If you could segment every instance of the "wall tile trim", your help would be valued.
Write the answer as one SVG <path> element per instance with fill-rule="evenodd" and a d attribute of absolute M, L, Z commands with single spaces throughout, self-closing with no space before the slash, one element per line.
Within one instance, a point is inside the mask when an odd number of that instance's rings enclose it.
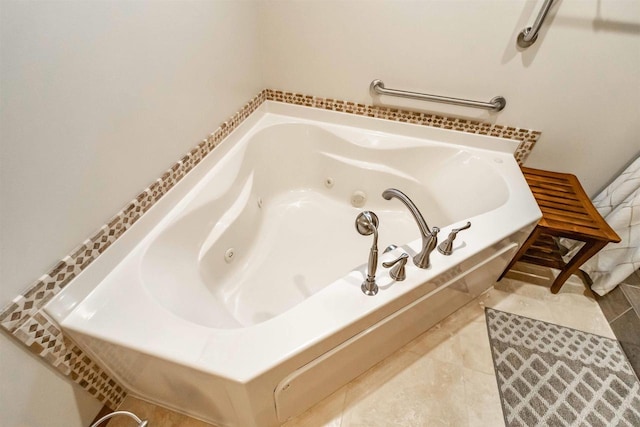
<path fill-rule="evenodd" d="M 388 107 L 361 104 L 348 101 L 337 100 L 269 89 L 265 89 L 266 100 L 286 103 L 341 112 L 394 121 L 416 124 L 433 127 L 498 137 L 519 141 L 520 143 L 514 155 L 519 164 L 523 164 L 541 135 L 541 132 L 532 130 L 477 121 L 443 116 Z"/>
<path fill-rule="evenodd" d="M 274 101 L 395 121 L 505 138 L 521 141 L 514 155 L 519 164 L 523 164 L 540 136 L 541 132 L 531 130 L 380 106 L 368 105 L 269 89 L 264 89 L 171 167 L 97 231 L 28 288 L 23 294 L 19 295 L 0 312 L 0 326 L 46 362 L 78 384 L 111 409 L 116 409 L 126 395 L 126 389 L 69 339 L 41 308 L 58 293 L 112 244 L 165 194 L 266 100 Z"/>

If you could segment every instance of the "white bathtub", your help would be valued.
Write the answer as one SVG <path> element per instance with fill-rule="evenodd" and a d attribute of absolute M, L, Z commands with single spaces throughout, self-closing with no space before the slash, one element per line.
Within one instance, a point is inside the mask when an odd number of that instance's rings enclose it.
<path fill-rule="evenodd" d="M 514 141 L 275 103 L 265 103 L 45 308 L 63 330 L 137 396 L 218 425 L 272 426 L 300 413 L 490 287 L 541 215 L 513 157 Z M 379 249 L 395 243 L 399 248 L 380 257 L 380 263 L 406 251 L 412 256 L 420 247 L 419 230 L 408 210 L 397 199 L 385 200 L 380 196 L 385 188 L 396 187 L 412 198 L 430 226 L 439 226 L 441 242 L 453 228 L 471 220 L 471 228 L 458 234 L 451 257 L 433 251 L 431 268 L 419 269 L 408 261 L 405 281 L 394 282 L 379 264 L 377 275 L 379 294 L 367 297 L 360 291 L 372 238 L 356 233 L 354 219 L 364 208 L 379 215 Z M 366 194 L 364 206 L 352 207 L 352 195 Z"/>

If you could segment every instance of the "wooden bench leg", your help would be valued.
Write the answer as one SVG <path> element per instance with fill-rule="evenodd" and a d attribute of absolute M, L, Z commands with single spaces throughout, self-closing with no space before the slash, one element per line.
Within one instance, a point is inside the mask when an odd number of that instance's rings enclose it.
<path fill-rule="evenodd" d="M 583 270 L 582 269 L 578 269 L 575 274 L 579 276 L 584 284 L 586 288 L 590 290 L 591 285 L 593 285 L 593 282 L 589 275 Z"/>
<path fill-rule="evenodd" d="M 558 293 L 561 288 L 568 278 L 578 270 L 580 266 L 604 247 L 609 242 L 603 241 L 587 241 L 579 251 L 567 264 L 557 277 L 551 287 L 551 292 L 554 294 Z"/>
<path fill-rule="evenodd" d="M 500 281 L 504 276 L 513 266 L 525 253 L 537 240 L 541 234 L 542 230 L 538 227 L 536 227 L 514 256 L 510 262 L 496 281 Z"/>

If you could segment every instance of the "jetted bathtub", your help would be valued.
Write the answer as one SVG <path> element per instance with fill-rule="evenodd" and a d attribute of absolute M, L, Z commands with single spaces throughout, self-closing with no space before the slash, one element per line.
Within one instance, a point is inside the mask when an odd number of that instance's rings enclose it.
<path fill-rule="evenodd" d="M 266 102 L 45 308 L 48 313 L 78 345 L 95 358 L 134 395 L 221 426 L 272 426 L 295 416 L 352 379 L 490 287 L 541 215 L 514 159 L 515 141 L 276 103 Z M 390 187 L 400 189 L 414 201 L 429 225 L 441 227 L 440 242 L 452 229 L 470 221 L 473 226 L 457 235 L 450 257 L 433 251 L 430 268 L 421 270 L 408 261 L 405 281 L 393 282 L 387 269 L 378 264 L 377 280 L 380 290 L 376 296 L 367 296 L 359 289 L 366 275 L 371 237 L 359 235 L 353 223 L 361 210 L 373 210 L 379 217 L 380 264 L 405 252 L 412 256 L 420 249 L 420 232 L 408 209 L 398 199 L 384 200 L 381 192 Z M 383 249 L 393 244 L 398 247 L 384 254 Z"/>

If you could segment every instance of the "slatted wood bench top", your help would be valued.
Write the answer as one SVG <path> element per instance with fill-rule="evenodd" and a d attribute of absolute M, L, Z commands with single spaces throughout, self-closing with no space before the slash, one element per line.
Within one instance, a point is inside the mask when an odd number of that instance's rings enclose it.
<path fill-rule="evenodd" d="M 564 237 L 573 238 L 569 234 L 580 237 L 605 239 L 609 242 L 619 242 L 620 238 L 602 217 L 593 205 L 576 177 L 570 174 L 551 172 L 522 167 L 523 174 L 542 212 L 543 216 L 539 223 L 539 226 L 562 232 Z"/>
<path fill-rule="evenodd" d="M 620 238 L 606 222 L 595 208 L 576 177 L 570 174 L 553 172 L 530 168 L 522 167 L 522 171 L 543 215 L 538 224 L 502 274 L 499 280 L 518 261 L 541 265 L 562 270 L 550 288 L 553 293 L 557 293 L 568 278 L 574 273 L 578 271 L 579 267 L 607 244 L 620 242 Z M 576 240 L 586 243 L 567 264 L 563 259 L 555 240 L 562 237 Z"/>

